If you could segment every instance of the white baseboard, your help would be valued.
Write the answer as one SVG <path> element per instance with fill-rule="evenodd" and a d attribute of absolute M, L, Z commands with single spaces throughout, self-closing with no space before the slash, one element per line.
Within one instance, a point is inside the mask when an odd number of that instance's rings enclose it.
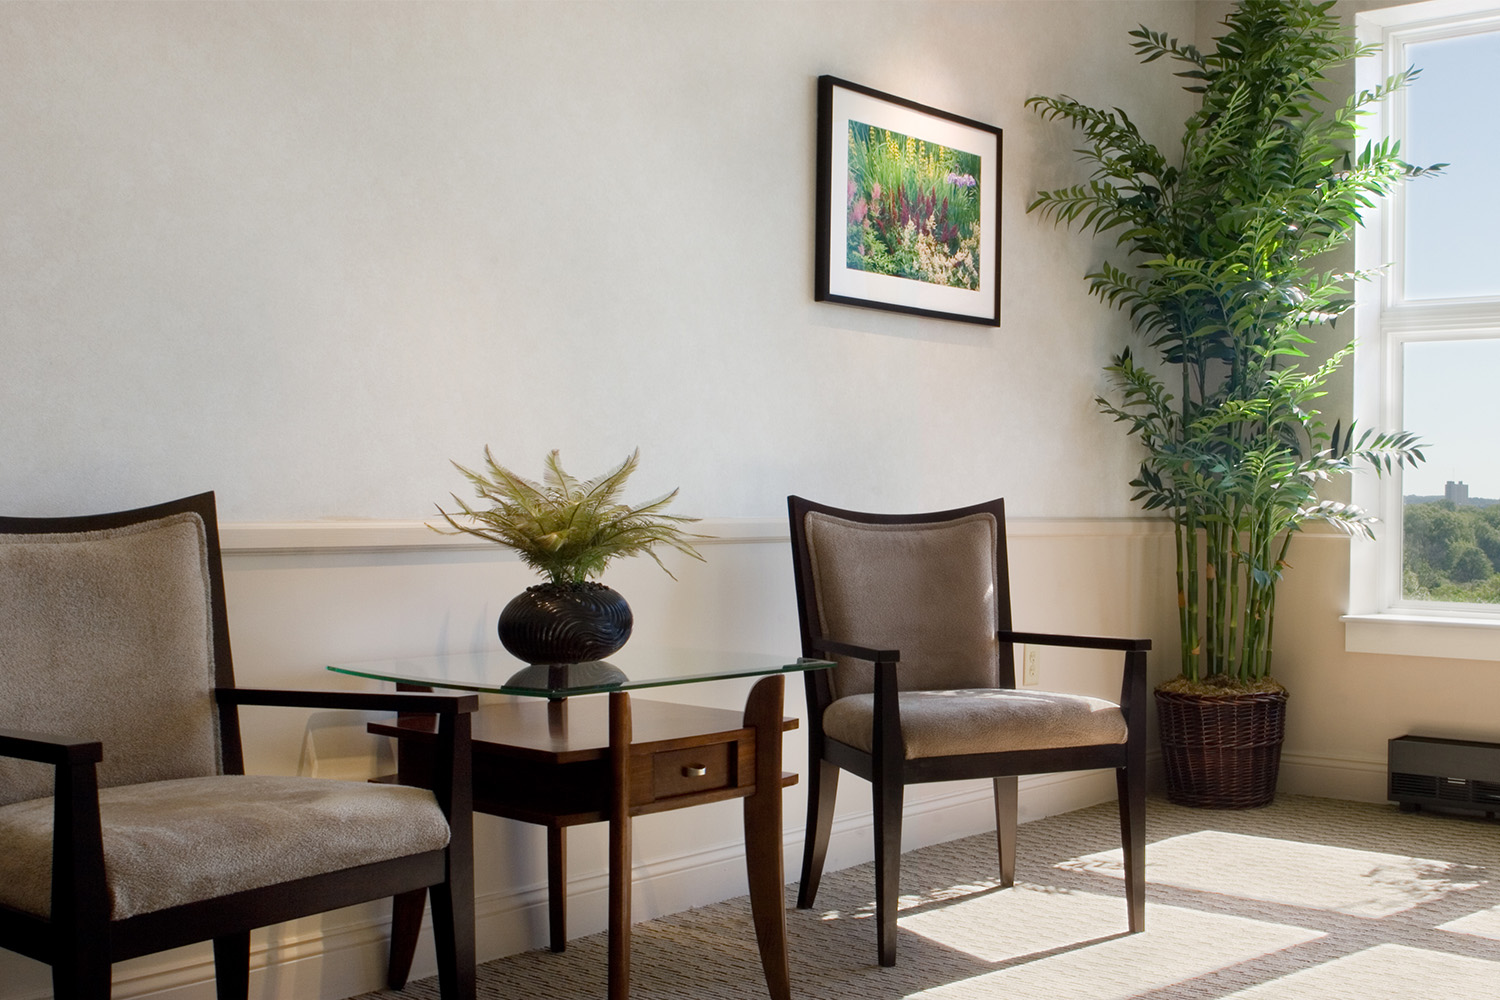
<path fill-rule="evenodd" d="M 1283 751 L 1278 784 L 1279 789 L 1288 793 L 1367 802 L 1387 802 L 1387 760 L 1315 754 L 1290 753 Z"/>
<path fill-rule="evenodd" d="M 278 926 L 252 935 L 251 1000 L 278 1000 L 290 996 L 334 1000 L 383 987 L 387 955 L 388 905 L 370 904 Z M 694 852 L 635 865 L 634 919 L 644 920 L 733 897 L 747 892 L 740 844 L 721 844 Z M 903 848 L 908 850 L 993 829 L 993 805 L 989 781 L 922 786 L 910 790 L 903 825 Z M 204 944 L 116 965 L 113 994 L 116 1000 L 214 1000 L 211 948 Z M 509 892 L 482 894 L 475 900 L 479 960 L 483 961 L 547 945 L 546 886 L 536 885 Z M 1107 772 L 1082 772 L 1021 779 L 1021 820 L 1025 821 L 1086 806 L 1114 796 L 1114 778 Z M 606 928 L 607 876 L 603 871 L 577 874 L 569 883 L 568 910 L 570 938 L 595 933 Z M 827 862 L 830 872 L 871 859 L 873 852 L 873 817 L 865 807 L 836 818 Z M 784 833 L 784 859 L 788 881 L 799 877 L 802 816 L 787 816 L 791 828 Z M 432 976 L 435 966 L 429 928 L 424 926 L 411 977 Z M 29 988 L 16 992 L 0 988 L 2 1000 L 44 1000 L 49 991 Z M 848 780 L 840 790 L 841 799 L 867 794 L 860 781 Z"/>

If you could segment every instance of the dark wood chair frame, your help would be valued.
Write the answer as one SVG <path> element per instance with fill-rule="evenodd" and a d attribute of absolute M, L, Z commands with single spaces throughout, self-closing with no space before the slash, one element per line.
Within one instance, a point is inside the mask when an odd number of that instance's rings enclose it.
<path fill-rule="evenodd" d="M 910 784 L 989 777 L 993 779 L 1001 887 L 1014 883 L 1018 775 L 1110 768 L 1116 771 L 1124 859 L 1129 931 L 1144 929 L 1145 772 L 1148 640 L 1017 632 L 1012 628 L 1003 499 L 948 511 L 909 515 L 885 515 L 843 510 L 791 495 L 788 504 L 803 656 L 825 658 L 845 656 L 875 664 L 873 751 L 868 753 L 825 735 L 822 715 L 833 699 L 829 670 L 805 674 L 809 726 L 808 813 L 797 908 L 812 908 L 819 887 L 831 831 L 839 772 L 844 769 L 870 782 L 873 794 L 878 955 L 881 966 L 895 965 L 904 787 Z M 1125 654 L 1120 704 L 1128 729 L 1127 743 L 979 754 L 906 760 L 903 751 L 897 677 L 901 655 L 896 649 L 878 649 L 820 634 L 805 521 L 812 511 L 867 524 L 912 525 L 949 521 L 974 514 L 991 514 L 996 520 L 998 687 L 1015 688 L 1014 643 L 1120 651 Z"/>
<path fill-rule="evenodd" d="M 452 830 L 447 848 L 282 883 L 112 921 L 105 879 L 96 767 L 105 750 L 100 742 L 42 733 L 0 730 L 0 755 L 53 765 L 56 772 L 51 916 L 48 920 L 0 905 L 0 946 L 51 965 L 56 1000 L 108 1000 L 113 962 L 212 939 L 218 1000 L 244 1000 L 248 995 L 250 930 L 379 898 L 431 888 L 441 994 L 447 1000 L 472 1000 L 475 994 L 475 968 L 470 717 L 479 702 L 475 695 L 300 691 L 237 688 L 234 684 L 214 495 L 210 492 L 158 505 L 110 514 L 52 518 L 0 517 L 0 533 L 73 532 L 116 528 L 192 510 L 202 517 L 207 534 L 216 700 L 224 774 L 245 773 L 238 706 L 251 705 L 385 712 L 427 712 L 439 716 L 438 760 L 432 788 Z"/>

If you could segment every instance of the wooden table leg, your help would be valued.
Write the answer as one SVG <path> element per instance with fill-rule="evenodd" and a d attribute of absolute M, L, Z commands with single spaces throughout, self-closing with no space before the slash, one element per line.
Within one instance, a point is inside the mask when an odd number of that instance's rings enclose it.
<path fill-rule="evenodd" d="M 548 901 L 550 950 L 554 952 L 563 952 L 566 947 L 566 828 L 559 826 L 547 826 Z"/>
<path fill-rule="evenodd" d="M 630 813 L 630 751 L 632 740 L 632 725 L 629 694 L 624 692 L 609 692 L 609 764 L 613 786 L 609 814 L 608 1000 L 628 1000 L 629 990 L 631 912 L 632 846 L 632 823 Z"/>
<path fill-rule="evenodd" d="M 781 782 L 782 718 L 784 678 L 777 674 L 758 681 L 748 698 L 744 718 L 746 727 L 755 729 L 755 791 L 744 799 L 746 861 L 753 920 L 768 989 L 772 1000 L 791 1000 L 784 892 L 784 868 L 782 848 L 782 786 Z"/>
<path fill-rule="evenodd" d="M 547 826 L 548 904 L 550 951 L 563 952 L 566 947 L 566 829 L 561 826 Z M 548 699 L 547 714 L 549 731 L 555 738 L 566 739 L 568 730 L 568 699 Z"/>

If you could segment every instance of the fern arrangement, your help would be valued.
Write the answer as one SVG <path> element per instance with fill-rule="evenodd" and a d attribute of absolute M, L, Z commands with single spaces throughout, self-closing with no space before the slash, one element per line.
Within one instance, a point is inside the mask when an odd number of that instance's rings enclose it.
<path fill-rule="evenodd" d="M 701 561 L 689 538 L 704 537 L 684 532 L 680 526 L 698 519 L 662 513 L 677 494 L 677 490 L 635 507 L 621 502 L 620 495 L 639 462 L 639 448 L 613 470 L 582 483 L 562 469 L 557 449 L 548 455 L 542 484 L 523 478 L 495 461 L 486 445 L 484 471 L 475 471 L 453 462 L 488 507 L 476 507 L 453 495 L 458 510 L 452 513 L 438 507 L 439 513 L 454 531 L 432 528 L 445 534 L 468 533 L 517 550 L 523 562 L 558 585 L 579 584 L 601 575 L 608 564 L 619 557 L 646 554 L 672 576 L 653 549 L 664 544 Z"/>
<path fill-rule="evenodd" d="M 1328 1 L 1243 0 L 1223 23 L 1228 30 L 1208 53 L 1143 27 L 1130 33 L 1142 63 L 1172 59 L 1202 105 L 1185 123 L 1180 150 L 1173 159 L 1145 140 L 1123 110 L 1091 107 L 1067 97 L 1034 97 L 1026 103 L 1045 119 L 1065 121 L 1085 137 L 1079 157 L 1094 168 L 1089 183 L 1039 193 L 1029 208 L 1045 219 L 1097 233 L 1111 232 L 1133 259 L 1087 274 L 1092 294 L 1125 311 L 1154 356 L 1141 364 L 1127 346 L 1106 370 L 1115 395 L 1096 402 L 1147 448 L 1132 498 L 1171 517 L 1176 533 L 1182 676 L 1186 682 L 1253 690 L 1270 685 L 1276 593 L 1292 534 L 1317 519 L 1358 535 L 1370 535 L 1372 518 L 1359 508 L 1316 496 L 1320 485 L 1364 462 L 1385 473 L 1424 457 L 1414 434 L 1327 429 L 1316 406 L 1351 347 L 1312 369 L 1301 367 L 1311 328 L 1330 324 L 1354 304 L 1348 285 L 1366 275 L 1322 270 L 1323 254 L 1348 240 L 1364 209 L 1403 179 L 1442 168 L 1416 168 L 1400 160 L 1396 144 L 1378 141 L 1353 154 L 1357 120 L 1375 103 L 1410 83 L 1417 71 L 1401 73 L 1329 110 L 1319 90 L 1329 69 L 1369 51 L 1343 33 Z"/>

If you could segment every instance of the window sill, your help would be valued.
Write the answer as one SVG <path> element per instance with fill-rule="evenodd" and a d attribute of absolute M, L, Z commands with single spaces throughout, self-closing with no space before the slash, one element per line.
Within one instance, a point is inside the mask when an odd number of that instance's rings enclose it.
<path fill-rule="evenodd" d="M 1489 661 L 1500 661 L 1500 619 L 1487 619 L 1387 613 L 1343 616 L 1346 651 L 1350 652 Z"/>

